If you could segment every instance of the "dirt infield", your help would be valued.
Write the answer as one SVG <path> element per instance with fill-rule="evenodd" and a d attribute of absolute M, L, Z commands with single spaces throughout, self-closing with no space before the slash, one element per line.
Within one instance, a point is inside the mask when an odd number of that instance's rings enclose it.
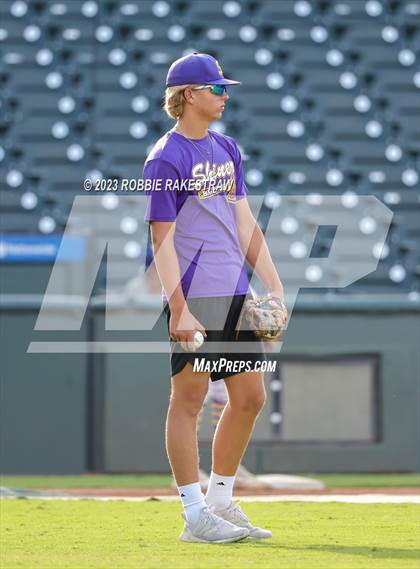
<path fill-rule="evenodd" d="M 420 488 L 398 487 L 359 487 L 357 488 L 334 488 L 319 490 L 306 490 L 290 488 L 288 489 L 235 489 L 234 493 L 236 497 L 252 495 L 257 496 L 285 495 L 320 496 L 337 495 L 335 494 L 346 495 L 382 494 L 389 495 L 420 495 Z M 137 489 L 133 488 L 67 488 L 58 489 L 38 488 L 37 491 L 45 491 L 52 495 L 65 493 L 70 496 L 109 496 L 132 497 L 165 496 L 177 496 L 177 491 L 171 488 L 141 488 Z"/>

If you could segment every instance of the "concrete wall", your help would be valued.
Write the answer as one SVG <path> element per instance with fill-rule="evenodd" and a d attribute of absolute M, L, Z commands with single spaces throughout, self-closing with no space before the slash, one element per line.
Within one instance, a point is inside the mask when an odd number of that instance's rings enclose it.
<path fill-rule="evenodd" d="M 0 459 L 1 472 L 5 474 L 76 474 L 85 472 L 87 455 L 87 361 L 85 354 L 55 353 L 46 354 L 28 353 L 27 349 L 32 340 L 53 341 L 56 333 L 33 331 L 38 311 L 33 306 L 27 307 L 2 308 L 0 315 L 1 354 L 0 441 L 1 450 Z M 77 335 L 79 341 L 86 339 L 86 325 Z M 62 311 L 56 314 L 59 321 Z"/>
<path fill-rule="evenodd" d="M 100 302 L 91 308 L 91 318 L 86 316 L 81 331 L 65 332 L 42 332 L 33 330 L 40 302 L 16 302 L 1 303 L 1 469 L 3 473 L 76 473 L 92 470 L 111 472 L 165 472 L 169 469 L 164 446 L 164 425 L 169 393 L 169 354 L 119 353 L 101 350 L 85 353 L 27 353 L 29 341 L 76 341 L 112 339 L 122 343 L 148 337 L 152 333 L 131 330 L 113 332 L 105 330 L 104 309 Z M 282 364 L 293 362 L 305 365 L 296 376 L 283 377 L 284 385 L 289 381 L 287 405 L 282 411 L 293 428 L 281 436 L 274 434 L 269 419 L 272 410 L 268 404 L 262 413 L 244 462 L 250 469 L 260 472 L 284 472 L 419 471 L 419 350 L 420 338 L 418 313 L 414 310 L 378 312 L 342 309 L 310 310 L 303 305 L 294 312 L 281 354 L 274 357 Z M 305 398 L 310 391 L 313 401 L 319 390 L 318 411 L 324 400 L 338 422 L 341 417 L 338 407 L 343 404 L 339 388 L 331 402 L 334 373 L 327 380 L 317 367 L 319 362 L 331 362 L 339 366 L 342 357 L 353 359 L 357 364 L 354 385 L 347 387 L 344 403 L 348 400 L 354 408 L 354 414 L 346 411 L 349 422 L 353 421 L 355 440 L 351 441 L 346 433 L 328 438 L 328 429 L 315 440 L 293 440 L 293 433 L 305 432 L 305 421 L 314 410 Z M 366 361 L 377 362 L 377 374 L 373 385 L 367 385 L 369 374 L 363 366 Z M 161 317 L 151 336 L 162 341 L 166 336 L 165 322 Z M 202 466 L 210 467 L 210 445 L 202 443 Z M 71 318 L 71 308 L 51 311 L 58 324 L 63 317 Z M 135 307 L 125 308 L 120 304 L 113 308 L 115 316 L 128 310 L 135 321 L 137 315 Z M 299 388 L 302 393 L 302 409 L 299 408 Z M 343 381 L 345 366 L 337 381 Z"/>

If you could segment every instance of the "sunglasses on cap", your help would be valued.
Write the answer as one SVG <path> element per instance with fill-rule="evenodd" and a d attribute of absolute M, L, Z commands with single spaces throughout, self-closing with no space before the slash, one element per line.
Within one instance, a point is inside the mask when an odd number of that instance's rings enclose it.
<path fill-rule="evenodd" d="M 203 85 L 201 86 L 191 87 L 192 90 L 199 90 L 210 89 L 210 93 L 221 96 L 225 95 L 227 92 L 227 87 L 224 85 Z"/>

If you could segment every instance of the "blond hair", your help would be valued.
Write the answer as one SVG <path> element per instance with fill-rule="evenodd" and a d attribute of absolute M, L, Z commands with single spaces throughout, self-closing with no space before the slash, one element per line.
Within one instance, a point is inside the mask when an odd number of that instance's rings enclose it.
<path fill-rule="evenodd" d="M 177 86 L 167 87 L 165 91 L 164 101 L 163 105 L 163 109 L 169 117 L 178 120 L 182 116 L 184 109 L 185 100 L 183 96 L 183 93 L 186 88 L 191 87 L 191 85 L 183 85 Z"/>

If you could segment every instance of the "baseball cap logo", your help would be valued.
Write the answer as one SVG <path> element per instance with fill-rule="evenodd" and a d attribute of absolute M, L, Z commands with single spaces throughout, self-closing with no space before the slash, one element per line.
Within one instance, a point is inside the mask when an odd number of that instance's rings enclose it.
<path fill-rule="evenodd" d="M 223 75 L 223 71 L 218 60 L 215 60 L 216 66 L 219 72 L 221 77 L 225 77 Z"/>

